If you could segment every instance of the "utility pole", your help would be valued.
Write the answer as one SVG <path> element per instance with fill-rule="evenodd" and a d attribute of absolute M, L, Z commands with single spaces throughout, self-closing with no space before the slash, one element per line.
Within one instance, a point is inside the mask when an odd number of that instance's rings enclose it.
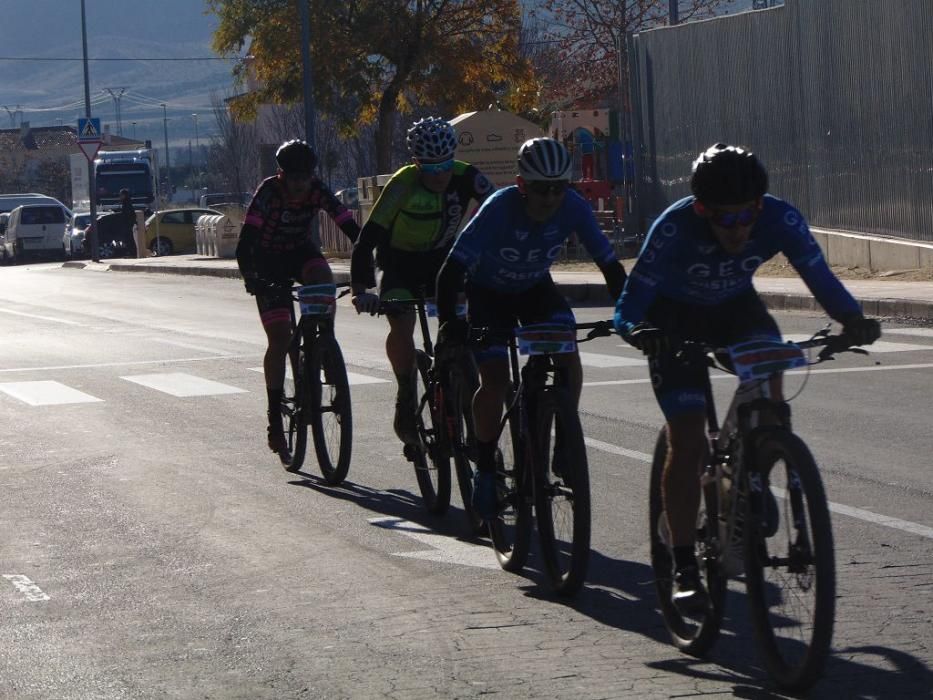
<path fill-rule="evenodd" d="M 314 149 L 315 145 L 314 131 L 315 111 L 312 89 L 312 70 L 310 58 L 310 24 L 308 0 L 297 0 L 299 6 L 302 31 L 301 45 L 303 76 L 303 87 L 305 122 L 305 141 Z"/>
<path fill-rule="evenodd" d="M 669 26 L 676 26 L 679 22 L 679 0 L 669 0 Z"/>
<path fill-rule="evenodd" d="M 166 104 L 161 102 L 161 106 L 163 110 L 163 124 L 164 136 L 165 158 L 167 197 L 166 201 L 171 198 L 172 192 L 170 161 L 167 131 L 167 117 Z"/>
<path fill-rule="evenodd" d="M 92 161 L 88 158 L 88 190 L 90 217 L 90 252 L 92 261 L 99 262 L 99 240 L 96 209 L 97 198 L 95 173 Z M 81 0 L 81 18 L 83 53 L 83 61 L 85 108 L 85 117 L 91 120 L 91 110 L 87 40 L 85 5 L 85 0 Z"/>

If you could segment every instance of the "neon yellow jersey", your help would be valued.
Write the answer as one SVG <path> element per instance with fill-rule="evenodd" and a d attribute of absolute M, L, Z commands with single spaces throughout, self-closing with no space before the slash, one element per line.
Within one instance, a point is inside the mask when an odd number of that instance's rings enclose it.
<path fill-rule="evenodd" d="M 476 167 L 461 161 L 455 161 L 453 174 L 446 190 L 441 193 L 431 192 L 420 183 L 418 168 L 413 164 L 403 167 L 394 174 L 381 193 L 367 221 L 367 225 L 374 224 L 388 232 L 388 244 L 391 248 L 412 252 L 432 251 L 450 245 L 457 233 L 471 199 L 481 203 L 495 190 L 492 184 Z"/>

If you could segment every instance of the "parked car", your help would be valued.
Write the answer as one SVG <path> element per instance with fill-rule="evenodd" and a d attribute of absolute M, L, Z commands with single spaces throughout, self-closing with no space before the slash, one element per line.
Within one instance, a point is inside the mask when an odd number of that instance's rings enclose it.
<path fill-rule="evenodd" d="M 203 208 L 209 208 L 221 204 L 228 204 L 232 203 L 246 205 L 250 204 L 252 197 L 252 193 L 248 192 L 241 192 L 239 193 L 210 193 L 202 195 L 199 199 L 199 205 Z"/>
<path fill-rule="evenodd" d="M 97 222 L 99 254 L 100 259 L 120 257 L 137 257 L 137 251 L 132 229 L 128 225 L 123 213 L 113 212 L 100 215 Z"/>
<path fill-rule="evenodd" d="M 9 218 L 9 212 L 0 213 L 0 263 L 6 264 L 7 260 L 6 238 L 5 236 Z"/>
<path fill-rule="evenodd" d="M 90 212 L 76 212 L 72 217 L 66 227 L 62 242 L 63 249 L 66 255 L 73 258 L 79 258 L 87 255 L 88 251 L 85 248 L 86 231 L 90 223 Z"/>
<path fill-rule="evenodd" d="M 30 204 L 18 206 L 10 212 L 4 243 L 4 259 L 8 258 L 15 261 L 25 257 L 45 258 L 52 257 L 60 257 L 62 253 L 61 245 L 66 223 L 66 208 L 55 200 L 56 204 Z"/>
<path fill-rule="evenodd" d="M 145 246 L 155 255 L 160 256 L 184 252 L 192 252 L 196 251 L 195 224 L 200 216 L 209 215 L 220 215 L 221 212 L 206 208 L 183 208 L 158 211 L 146 220 Z"/>

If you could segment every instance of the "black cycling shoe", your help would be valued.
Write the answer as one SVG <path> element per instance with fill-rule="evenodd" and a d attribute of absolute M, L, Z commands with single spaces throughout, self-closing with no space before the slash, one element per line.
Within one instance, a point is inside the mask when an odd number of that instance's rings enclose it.
<path fill-rule="evenodd" d="M 267 428 L 268 445 L 270 450 L 278 455 L 283 464 L 287 464 L 291 461 L 291 457 L 283 430 L 281 425 L 269 425 Z"/>
<path fill-rule="evenodd" d="M 674 574 L 672 593 L 672 602 L 682 616 L 695 617 L 705 613 L 709 603 L 708 595 L 702 583 L 698 567 L 694 565 L 677 568 Z"/>
<path fill-rule="evenodd" d="M 767 483 L 765 483 L 762 493 L 762 499 L 761 499 L 763 510 L 762 520 L 763 528 L 763 537 L 769 538 L 775 535 L 779 529 L 780 521 L 780 516 L 778 506 L 775 497 Z"/>
<path fill-rule="evenodd" d="M 413 400 L 399 398 L 396 402 L 395 414 L 393 424 L 394 430 L 397 436 L 406 446 L 411 445 L 418 445 L 420 441 L 416 424 L 415 409 Z"/>

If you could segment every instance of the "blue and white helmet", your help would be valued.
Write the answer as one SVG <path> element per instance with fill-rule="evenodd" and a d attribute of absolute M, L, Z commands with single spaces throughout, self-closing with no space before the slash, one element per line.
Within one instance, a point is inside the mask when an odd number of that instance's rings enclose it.
<path fill-rule="evenodd" d="M 540 137 L 525 141 L 520 148 L 518 154 L 518 166 L 519 174 L 527 181 L 539 181 L 570 180 L 571 158 L 565 147 L 556 139 Z"/>
<path fill-rule="evenodd" d="M 407 144 L 409 152 L 416 160 L 437 162 L 452 158 L 455 153 L 457 145 L 457 138 L 454 130 L 448 121 L 439 117 L 427 117 L 414 123 L 407 132 Z"/>

